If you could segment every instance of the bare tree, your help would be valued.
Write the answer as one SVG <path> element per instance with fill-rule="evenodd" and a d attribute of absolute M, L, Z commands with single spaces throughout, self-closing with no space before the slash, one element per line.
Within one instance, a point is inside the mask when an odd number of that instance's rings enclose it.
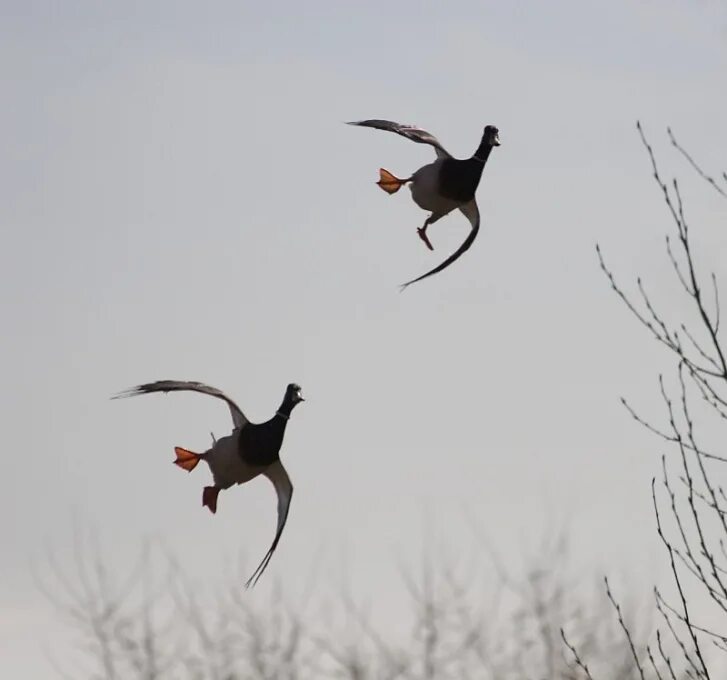
<path fill-rule="evenodd" d="M 587 680 L 587 676 L 559 641 L 564 627 L 580 650 L 613 680 L 638 679 L 630 648 L 619 634 L 618 623 L 608 615 L 608 602 L 594 582 L 586 587 L 569 573 L 567 544 L 562 536 L 539 549 L 539 563 L 518 576 L 477 564 L 455 568 L 441 558 L 423 560 L 417 574 L 403 570 L 402 585 L 410 600 L 407 632 L 394 640 L 350 595 L 320 595 L 319 601 L 329 616 L 309 615 L 288 603 L 278 587 L 263 607 L 241 589 L 238 580 L 214 592 L 197 589 L 170 555 L 159 547 L 145 547 L 139 560 L 124 578 L 104 566 L 98 547 L 87 548 L 77 539 L 72 579 L 51 559 L 42 582 L 43 591 L 67 618 L 78 636 L 77 649 L 81 653 L 72 668 L 58 669 L 64 677 L 136 680 L 186 679 L 238 680 L 242 679 L 287 680 L 329 679 L 352 680 Z M 647 627 L 634 619 L 628 624 L 638 630 Z M 309 623 L 328 619 L 328 626 Z"/>
<path fill-rule="evenodd" d="M 74 540 L 73 578 L 63 570 L 53 556 L 49 557 L 47 569 L 37 578 L 40 588 L 72 626 L 78 637 L 76 647 L 80 655 L 73 669 L 56 667 L 62 677 L 113 680 L 159 680 L 163 678 L 186 678 L 190 680 L 234 680 L 240 678 L 299 680 L 316 677 L 307 657 L 298 617 L 286 605 L 279 593 L 267 603 L 264 611 L 255 608 L 236 584 L 201 600 L 198 592 L 173 558 L 159 546 L 146 545 L 137 563 L 124 575 L 107 568 L 97 545 L 88 546 L 78 535 Z"/>
<path fill-rule="evenodd" d="M 657 532 L 669 561 L 674 588 L 670 594 L 654 589 L 655 604 L 659 622 L 654 640 L 642 649 L 633 642 L 630 626 L 623 620 L 622 609 L 606 583 L 607 591 L 641 678 L 724 678 L 725 660 L 720 654 L 727 651 L 727 499 L 722 486 L 727 456 L 720 452 L 727 432 L 727 350 L 721 343 L 719 288 L 716 275 L 701 273 L 681 187 L 677 180 L 665 181 L 640 123 L 636 126 L 650 162 L 653 177 L 667 211 L 672 228 L 665 238 L 665 253 L 683 300 L 658 303 L 645 280 L 638 276 L 634 291 L 629 293 L 617 280 L 597 245 L 599 263 L 613 290 L 638 322 L 674 361 L 673 374 L 658 377 L 658 389 L 664 408 L 663 424 L 655 424 L 622 398 L 622 403 L 635 421 L 658 437 L 671 452 L 663 455 L 660 475 L 652 481 L 651 491 Z M 707 174 L 678 142 L 671 130 L 666 130 L 672 147 L 702 182 L 719 197 L 727 199 L 727 172 L 715 178 Z M 583 652 L 566 639 L 577 665 L 590 676 Z"/>

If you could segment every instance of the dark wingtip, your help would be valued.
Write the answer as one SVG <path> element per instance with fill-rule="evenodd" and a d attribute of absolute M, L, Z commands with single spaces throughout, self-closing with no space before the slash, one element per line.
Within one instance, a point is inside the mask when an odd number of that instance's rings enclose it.
<path fill-rule="evenodd" d="M 111 400 L 126 398 L 143 394 L 147 393 L 147 390 L 145 389 L 146 385 L 139 385 L 134 387 L 126 389 L 110 397 Z"/>
<path fill-rule="evenodd" d="M 245 582 L 244 586 L 246 590 L 253 588 L 257 583 L 262 573 L 258 573 L 257 569 L 250 578 Z"/>
<path fill-rule="evenodd" d="M 268 566 L 275 548 L 271 548 L 266 555 L 245 584 L 245 588 L 248 589 L 256 586 Z"/>

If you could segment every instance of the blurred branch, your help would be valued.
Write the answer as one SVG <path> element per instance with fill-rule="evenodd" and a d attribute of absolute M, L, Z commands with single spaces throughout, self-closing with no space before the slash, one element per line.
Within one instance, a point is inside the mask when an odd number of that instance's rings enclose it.
<path fill-rule="evenodd" d="M 325 632 L 315 625 L 316 615 L 303 618 L 302 611 L 288 604 L 278 586 L 263 603 L 240 592 L 237 575 L 213 598 L 194 585 L 169 553 L 146 546 L 126 577 L 106 568 L 98 547 L 90 554 L 80 541 L 74 550 L 73 578 L 59 570 L 55 558 L 49 570 L 58 587 L 43 589 L 63 615 L 71 608 L 70 624 L 82 634 L 79 645 L 93 668 L 77 667 L 65 677 L 134 680 L 240 680 L 250 678 L 268 680 L 516 680 L 545 677 L 549 680 L 594 680 L 593 669 L 599 667 L 604 678 L 612 680 L 641 680 L 632 663 L 620 663 L 630 655 L 628 647 L 617 640 L 617 631 L 604 613 L 605 601 L 573 586 L 566 574 L 567 544 L 561 535 L 520 577 L 510 568 L 511 589 L 504 589 L 490 570 L 452 568 L 448 563 L 425 560 L 419 572 L 401 576 L 411 604 L 408 610 L 409 632 L 395 640 L 346 594 L 335 597 L 339 613 L 332 629 Z M 570 653 L 577 657 L 576 646 L 594 657 L 587 668 L 580 658 L 573 662 L 560 647 L 567 628 L 575 638 Z M 492 598 L 483 596 L 489 585 L 495 585 Z M 353 637 L 347 641 L 345 631 L 353 626 Z"/>

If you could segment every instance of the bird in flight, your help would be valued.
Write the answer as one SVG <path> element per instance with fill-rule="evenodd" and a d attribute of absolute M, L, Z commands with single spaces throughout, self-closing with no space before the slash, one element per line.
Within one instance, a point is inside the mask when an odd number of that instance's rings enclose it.
<path fill-rule="evenodd" d="M 349 124 L 394 132 L 415 142 L 427 144 L 433 147 L 437 156 L 435 161 L 422 167 L 406 179 L 400 179 L 381 167 L 378 185 L 389 194 L 395 194 L 404 184 L 409 184 L 414 202 L 423 209 L 431 213 L 417 232 L 427 247 L 434 250 L 427 234 L 427 228 L 456 208 L 466 216 L 472 226 L 469 235 L 456 251 L 435 268 L 418 277 L 403 284 L 402 289 L 437 273 L 448 267 L 470 248 L 476 237 L 480 226 L 480 215 L 474 194 L 480 182 L 483 170 L 493 147 L 500 145 L 498 128 L 491 125 L 485 127 L 480 143 L 473 155 L 467 159 L 454 159 L 433 135 L 419 127 L 379 119 L 348 122 Z"/>
<path fill-rule="evenodd" d="M 256 424 L 249 422 L 235 402 L 222 391 L 203 383 L 190 381 L 163 380 L 135 386 L 112 398 L 122 398 L 158 392 L 191 391 L 208 395 L 223 400 L 229 408 L 233 424 L 231 435 L 217 439 L 213 438 L 213 447 L 202 453 L 196 453 L 181 447 L 175 447 L 176 458 L 173 462 L 182 469 L 191 472 L 201 460 L 208 464 L 213 478 L 213 485 L 203 488 L 202 504 L 216 514 L 218 493 L 236 484 L 242 484 L 262 474 L 272 482 L 277 495 L 277 527 L 274 539 L 267 553 L 245 585 L 249 587 L 255 585 L 265 570 L 278 544 L 286 523 L 293 492 L 293 486 L 279 457 L 280 450 L 289 418 L 294 407 L 303 400 L 300 386 L 292 383 L 287 386 L 282 403 L 272 418 L 263 423 Z"/>

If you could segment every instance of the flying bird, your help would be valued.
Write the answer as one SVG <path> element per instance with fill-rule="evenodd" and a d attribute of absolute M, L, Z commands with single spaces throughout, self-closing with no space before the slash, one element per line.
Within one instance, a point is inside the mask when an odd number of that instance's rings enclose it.
<path fill-rule="evenodd" d="M 409 184 L 414 202 L 423 209 L 431 213 L 417 232 L 424 243 L 432 251 L 433 247 L 426 233 L 428 227 L 457 208 L 467 217 L 471 226 L 470 234 L 455 252 L 433 269 L 403 285 L 402 290 L 413 283 L 420 281 L 445 269 L 470 248 L 476 237 L 480 226 L 480 217 L 475 195 L 485 165 L 493 147 L 500 145 L 498 128 L 491 125 L 485 127 L 480 143 L 473 155 L 467 159 L 454 159 L 433 135 L 423 129 L 386 120 L 372 119 L 348 122 L 349 124 L 394 132 L 415 142 L 433 146 L 438 159 L 420 168 L 407 179 L 400 179 L 381 167 L 378 185 L 389 194 L 396 193 L 404 184 Z"/>
<path fill-rule="evenodd" d="M 242 484 L 262 474 L 272 482 L 277 495 L 277 527 L 275 536 L 270 548 L 257 568 L 246 583 L 246 587 L 255 585 L 265 570 L 278 544 L 286 523 L 293 492 L 293 486 L 279 457 L 287 423 L 294 407 L 303 400 L 300 386 L 292 383 L 287 386 L 282 403 L 272 418 L 266 422 L 258 424 L 250 423 L 235 402 L 220 390 L 199 382 L 187 381 L 163 380 L 133 387 L 112 398 L 122 398 L 157 392 L 188 391 L 198 392 L 223 400 L 229 408 L 234 428 L 229 436 L 218 439 L 213 438 L 213 446 L 203 453 L 196 453 L 181 447 L 175 447 L 176 459 L 172 462 L 190 473 L 201 460 L 208 464 L 213 478 L 213 485 L 204 488 L 201 503 L 213 513 L 217 511 L 217 499 L 219 492 L 236 484 Z"/>

